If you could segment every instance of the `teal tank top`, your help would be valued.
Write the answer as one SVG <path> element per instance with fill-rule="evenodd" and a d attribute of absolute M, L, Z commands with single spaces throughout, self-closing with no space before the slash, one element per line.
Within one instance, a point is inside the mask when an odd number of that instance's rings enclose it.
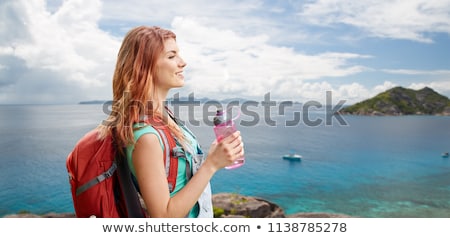
<path fill-rule="evenodd" d="M 188 182 L 186 174 L 186 160 L 182 158 L 179 158 L 178 163 L 178 170 L 175 188 L 170 194 L 171 197 L 181 190 Z M 193 156 L 196 152 L 196 148 L 199 148 L 198 141 L 194 138 L 192 134 L 187 131 L 187 129 L 182 126 L 181 127 L 184 135 L 187 140 L 188 144 L 188 150 L 186 154 L 186 158 L 189 162 L 191 171 L 192 171 L 192 162 Z M 146 125 L 141 128 L 142 124 L 135 124 L 134 128 L 140 128 L 134 131 L 134 141 L 136 142 L 142 135 L 147 134 L 152 134 L 156 135 L 159 141 L 164 155 L 164 144 L 161 138 L 155 128 L 150 125 Z M 132 154 L 134 150 L 134 145 L 128 145 L 127 148 L 127 158 L 130 170 L 135 177 L 135 170 L 134 166 L 132 162 Z M 197 217 L 199 213 L 199 208 L 197 203 L 189 212 L 188 217 L 192 218 Z"/>

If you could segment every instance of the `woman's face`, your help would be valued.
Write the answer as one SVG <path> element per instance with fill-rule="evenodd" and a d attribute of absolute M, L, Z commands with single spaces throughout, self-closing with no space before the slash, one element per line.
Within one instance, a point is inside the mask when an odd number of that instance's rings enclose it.
<path fill-rule="evenodd" d="M 157 70 L 156 71 L 156 78 L 157 86 L 162 89 L 167 90 L 173 88 L 182 87 L 184 84 L 184 80 L 183 69 L 186 65 L 186 64 L 179 54 L 179 49 L 174 38 L 170 38 L 164 41 L 164 49 L 157 62 L 156 63 Z"/>

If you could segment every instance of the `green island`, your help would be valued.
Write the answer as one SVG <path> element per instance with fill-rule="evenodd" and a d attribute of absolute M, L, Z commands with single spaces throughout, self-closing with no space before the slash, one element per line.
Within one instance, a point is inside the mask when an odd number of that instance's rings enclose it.
<path fill-rule="evenodd" d="M 337 113 L 345 115 L 379 116 L 391 116 L 414 115 L 435 115 L 450 116 L 450 99 L 440 94 L 428 87 L 423 88 L 419 90 L 415 90 L 402 87 L 394 87 L 371 98 L 341 109 Z"/>

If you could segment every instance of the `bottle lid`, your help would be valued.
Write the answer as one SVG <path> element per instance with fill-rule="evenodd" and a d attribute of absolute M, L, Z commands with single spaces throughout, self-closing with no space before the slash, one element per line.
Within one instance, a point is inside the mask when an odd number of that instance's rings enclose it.
<path fill-rule="evenodd" d="M 216 125 L 216 126 L 225 122 L 225 116 L 223 110 L 219 109 L 221 110 L 217 110 L 216 115 L 213 120 L 214 125 Z"/>

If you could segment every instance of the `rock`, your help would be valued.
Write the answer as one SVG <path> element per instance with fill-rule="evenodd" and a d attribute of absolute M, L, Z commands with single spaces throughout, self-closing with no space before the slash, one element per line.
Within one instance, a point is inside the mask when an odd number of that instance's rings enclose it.
<path fill-rule="evenodd" d="M 438 115 L 446 116 L 450 116 L 450 106 L 449 106 L 445 108 L 441 114 Z"/>
<path fill-rule="evenodd" d="M 213 195 L 214 217 L 219 218 L 233 218 L 237 217 L 254 218 L 350 218 L 351 216 L 345 214 L 323 213 L 299 213 L 288 215 L 285 214 L 283 209 L 276 204 L 261 198 L 229 193 L 221 193 Z"/>
<path fill-rule="evenodd" d="M 237 194 L 224 193 L 221 193 L 213 195 L 213 204 L 215 213 L 215 217 L 222 217 L 220 218 L 229 217 L 236 217 L 259 218 L 276 218 L 285 217 L 283 209 L 277 205 L 261 198 L 244 196 Z"/>
<path fill-rule="evenodd" d="M 214 217 L 217 218 L 288 218 L 349 218 L 350 216 L 344 214 L 322 213 L 299 213 L 286 215 L 281 207 L 276 204 L 261 198 L 251 196 L 247 196 L 231 193 L 219 193 L 212 196 L 214 211 Z M 42 214 L 41 215 L 29 213 L 22 213 L 7 215 L 3 218 L 76 218 L 75 214 L 71 213 L 52 213 Z"/>
<path fill-rule="evenodd" d="M 353 217 L 345 214 L 324 213 L 297 213 L 295 214 L 294 214 L 286 216 L 288 218 L 350 218 Z"/>
<path fill-rule="evenodd" d="M 22 213 L 7 215 L 3 217 L 5 218 L 75 218 L 75 214 L 73 213 L 55 213 L 51 212 L 46 214 L 40 215 L 29 213 Z"/>

